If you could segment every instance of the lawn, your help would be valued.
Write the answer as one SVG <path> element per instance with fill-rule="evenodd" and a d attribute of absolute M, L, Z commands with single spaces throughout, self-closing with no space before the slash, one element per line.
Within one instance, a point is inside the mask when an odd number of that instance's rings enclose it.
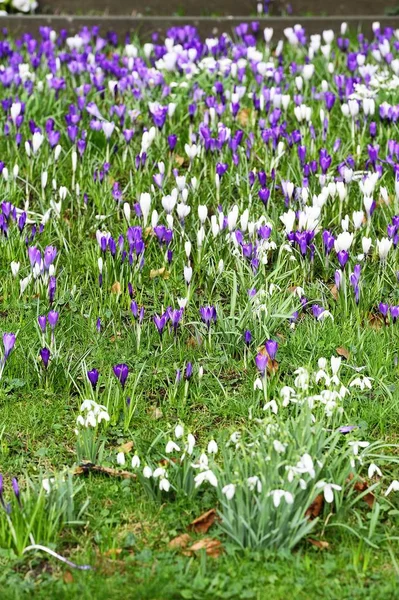
<path fill-rule="evenodd" d="M 398 106 L 399 33 L 375 25 L 371 38 L 346 30 L 310 36 L 299 26 L 286 30 L 280 42 L 270 30 L 242 24 L 233 34 L 201 40 L 193 27 L 174 28 L 145 42 L 86 29 L 74 36 L 42 27 L 38 41 L 28 35 L 13 41 L 4 34 L 0 44 L 1 135 L 0 140 L 0 321 L 3 344 L 0 359 L 0 598 L 197 599 L 220 598 L 395 599 L 399 574 L 398 538 L 398 470 L 399 165 Z"/>

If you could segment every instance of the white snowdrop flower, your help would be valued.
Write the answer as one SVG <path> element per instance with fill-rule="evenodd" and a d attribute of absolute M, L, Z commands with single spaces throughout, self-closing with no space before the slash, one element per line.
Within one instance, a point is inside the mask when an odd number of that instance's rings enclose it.
<path fill-rule="evenodd" d="M 184 434 L 184 429 L 183 425 L 179 424 L 175 426 L 174 434 L 176 439 L 180 439 Z"/>
<path fill-rule="evenodd" d="M 271 400 L 263 406 L 263 410 L 265 411 L 270 409 L 272 413 L 277 414 L 278 414 L 278 406 L 276 401 L 275 400 Z"/>
<path fill-rule="evenodd" d="M 153 478 L 164 477 L 166 476 L 166 470 L 162 467 L 157 467 L 152 474 Z"/>
<path fill-rule="evenodd" d="M 175 452 L 180 452 L 180 448 L 173 440 L 169 440 L 165 448 L 165 453 L 167 454 L 177 451 Z"/>
<path fill-rule="evenodd" d="M 274 440 L 273 442 L 273 446 L 275 451 L 280 454 L 284 453 L 286 449 L 286 444 L 283 443 L 278 440 Z"/>
<path fill-rule="evenodd" d="M 390 250 L 392 248 L 393 242 L 391 239 L 387 238 L 382 238 L 381 240 L 377 240 L 376 242 L 378 254 L 381 261 L 385 261 Z"/>
<path fill-rule="evenodd" d="M 207 482 L 213 487 L 217 487 L 218 483 L 217 478 L 214 473 L 210 470 L 206 470 L 206 471 L 199 472 L 194 479 L 196 488 L 200 486 L 202 483 Z"/>
<path fill-rule="evenodd" d="M 294 498 L 292 494 L 291 493 L 281 489 L 276 489 L 278 490 L 272 490 L 269 494 L 269 496 L 271 496 L 273 500 L 273 504 L 275 508 L 278 508 L 281 502 L 282 498 L 284 498 L 285 502 L 290 505 L 294 503 Z"/>
<path fill-rule="evenodd" d="M 159 489 L 162 491 L 168 492 L 170 489 L 170 484 L 169 480 L 165 477 L 164 477 L 160 479 L 159 485 Z"/>
<path fill-rule="evenodd" d="M 37 153 L 44 140 L 44 135 L 37 131 L 33 134 L 32 139 L 32 147 L 33 155 Z"/>
<path fill-rule="evenodd" d="M 226 485 L 222 488 L 222 493 L 226 496 L 227 500 L 231 500 L 234 497 L 236 489 L 236 485 L 231 483 Z"/>
<path fill-rule="evenodd" d="M 10 265 L 11 271 L 14 278 L 16 277 L 19 271 L 20 267 L 20 263 L 15 261 L 12 261 Z"/>
<path fill-rule="evenodd" d="M 262 381 L 259 377 L 255 379 L 253 387 L 254 390 L 263 390 L 263 383 Z"/>
<path fill-rule="evenodd" d="M 148 479 L 151 478 L 153 473 L 151 468 L 149 466 L 145 466 L 143 470 L 143 476 Z"/>
<path fill-rule="evenodd" d="M 208 444 L 207 449 L 208 454 L 216 454 L 218 451 L 218 446 L 215 440 L 210 440 Z"/>
<path fill-rule="evenodd" d="M 399 491 L 399 481 L 397 480 L 393 480 L 386 491 L 384 495 L 387 496 L 393 491 L 395 492 Z"/>
<path fill-rule="evenodd" d="M 348 443 L 350 444 L 348 445 L 352 447 L 353 454 L 356 456 L 359 454 L 359 449 L 362 448 L 367 448 L 370 444 L 370 442 L 364 441 L 352 441 Z"/>
<path fill-rule="evenodd" d="M 187 437 L 187 441 L 186 448 L 187 453 L 191 455 L 192 454 L 196 441 L 195 443 L 195 438 L 190 432 Z"/>
<path fill-rule="evenodd" d="M 364 377 L 358 377 L 354 379 L 350 382 L 349 387 L 359 387 L 362 391 L 367 388 L 368 389 L 372 389 L 371 379 L 367 377 L 363 376 Z"/>
<path fill-rule="evenodd" d="M 340 368 L 342 359 L 341 357 L 331 356 L 331 367 L 333 375 L 337 375 L 338 372 Z"/>
<path fill-rule="evenodd" d="M 139 203 L 140 207 L 143 217 L 144 222 L 144 226 L 146 226 L 148 219 L 150 211 L 151 203 L 151 197 L 149 193 L 141 193 L 140 196 Z"/>
<path fill-rule="evenodd" d="M 382 477 L 382 473 L 380 469 L 376 464 L 372 463 L 369 465 L 368 472 L 368 476 L 370 479 L 374 477 L 374 475 L 377 475 L 378 477 Z"/>
<path fill-rule="evenodd" d="M 136 453 L 132 458 L 131 463 L 132 468 L 135 469 L 140 467 L 141 462 L 139 457 Z"/>
<path fill-rule="evenodd" d="M 117 455 L 117 461 L 118 465 L 122 466 L 125 465 L 125 456 L 124 452 L 119 452 Z"/>
<path fill-rule="evenodd" d="M 258 493 L 261 493 L 262 489 L 262 483 L 258 476 L 252 476 L 247 478 L 247 484 L 250 490 L 254 492 L 255 488 Z"/>
<path fill-rule="evenodd" d="M 332 483 L 328 483 L 324 481 L 320 481 L 318 482 L 317 482 L 315 487 L 323 490 L 324 497 L 326 502 L 328 503 L 332 503 L 334 499 L 334 490 L 338 491 L 342 490 L 342 487 L 336 484 Z"/>
<path fill-rule="evenodd" d="M 230 442 L 234 444 L 235 444 L 239 441 L 241 437 L 241 433 L 237 431 L 236 431 L 232 433 L 229 439 Z"/>

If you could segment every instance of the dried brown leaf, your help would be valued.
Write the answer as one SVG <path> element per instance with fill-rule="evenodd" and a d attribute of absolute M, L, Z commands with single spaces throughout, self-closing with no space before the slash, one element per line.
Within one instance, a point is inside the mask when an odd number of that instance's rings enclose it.
<path fill-rule="evenodd" d="M 362 498 L 367 504 L 370 508 L 372 508 L 374 504 L 375 500 L 375 495 L 371 492 L 367 492 Z M 360 480 L 355 483 L 354 488 L 355 490 L 359 492 L 363 492 L 367 490 L 369 486 L 368 487 L 368 483 L 364 480 Z"/>
<path fill-rule="evenodd" d="M 237 120 L 241 126 L 245 127 L 249 124 L 251 113 L 249 109 L 247 108 L 243 108 L 238 112 L 237 116 Z"/>
<path fill-rule="evenodd" d="M 307 538 L 307 541 L 313 545 L 323 550 L 328 548 L 329 547 L 329 543 L 327 541 L 321 540 L 316 540 L 311 538 Z"/>
<path fill-rule="evenodd" d="M 111 292 L 113 293 L 120 294 L 121 292 L 121 286 L 120 282 L 116 281 L 112 286 L 111 288 Z"/>
<path fill-rule="evenodd" d="M 122 549 L 120 548 L 111 548 L 103 553 L 104 556 L 106 557 L 115 558 L 121 554 L 122 553 Z"/>
<path fill-rule="evenodd" d="M 382 318 L 378 315 L 377 315 L 370 313 L 367 318 L 370 326 L 374 329 L 378 330 L 382 328 L 384 322 Z"/>
<path fill-rule="evenodd" d="M 203 538 L 195 543 L 186 550 L 184 552 L 185 555 L 190 556 L 195 553 L 204 550 L 208 556 L 215 558 L 219 557 L 223 550 L 223 547 L 220 541 L 215 539 L 209 538 Z"/>
<path fill-rule="evenodd" d="M 338 300 L 339 294 L 337 286 L 335 284 L 330 286 L 329 287 L 330 291 L 332 295 L 335 300 Z"/>
<path fill-rule="evenodd" d="M 119 452 L 129 453 L 132 450 L 134 443 L 133 441 L 128 441 L 120 446 L 118 449 Z"/>
<path fill-rule="evenodd" d="M 350 355 L 349 351 L 344 347 L 339 347 L 335 349 L 338 355 L 348 360 Z"/>
<path fill-rule="evenodd" d="M 305 512 L 305 516 L 309 519 L 312 520 L 318 517 L 320 514 L 323 508 L 324 504 L 324 495 L 322 494 L 318 494 L 315 499 Z"/>
<path fill-rule="evenodd" d="M 175 549 L 186 548 L 190 542 L 191 541 L 191 537 L 187 532 L 176 537 L 169 542 L 168 546 L 173 549 Z"/>
<path fill-rule="evenodd" d="M 189 531 L 194 531 L 197 533 L 201 533 L 206 534 L 215 521 L 216 517 L 216 509 L 211 509 L 200 516 L 192 521 L 188 527 Z"/>
<path fill-rule="evenodd" d="M 165 267 L 162 267 L 158 269 L 152 269 L 150 272 L 150 279 L 153 279 L 157 277 L 160 277 L 165 280 L 169 279 L 170 274 L 168 270 L 167 271 Z"/>
<path fill-rule="evenodd" d="M 64 583 L 68 584 L 72 584 L 74 582 L 74 578 L 73 575 L 71 571 L 68 570 L 63 573 L 63 579 Z"/>
<path fill-rule="evenodd" d="M 178 165 L 179 166 L 183 166 L 185 164 L 186 160 L 185 158 L 180 156 L 176 154 L 175 155 L 175 161 Z"/>

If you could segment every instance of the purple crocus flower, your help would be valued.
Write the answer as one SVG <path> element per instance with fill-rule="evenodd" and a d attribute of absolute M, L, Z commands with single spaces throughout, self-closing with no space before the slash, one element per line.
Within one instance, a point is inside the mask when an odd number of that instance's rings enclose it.
<path fill-rule="evenodd" d="M 21 507 L 20 491 L 17 479 L 15 478 L 16 477 L 12 478 L 12 485 L 13 491 L 20 507 Z"/>
<path fill-rule="evenodd" d="M 206 306 L 200 307 L 200 315 L 203 322 L 207 325 L 207 326 L 209 330 L 212 320 L 215 324 L 217 319 L 216 308 L 213 306 L 207 305 L 209 306 Z"/>
<path fill-rule="evenodd" d="M 59 317 L 59 313 L 56 311 L 50 311 L 48 314 L 48 321 L 51 328 L 53 329 L 56 327 Z"/>
<path fill-rule="evenodd" d="M 274 360 L 277 353 L 278 347 L 278 342 L 274 340 L 270 339 L 265 343 L 266 350 L 271 360 Z"/>
<path fill-rule="evenodd" d="M 267 355 L 262 353 L 258 353 L 255 358 L 255 360 L 256 366 L 263 376 L 264 376 L 268 361 L 268 357 Z"/>
<path fill-rule="evenodd" d="M 163 315 L 159 316 L 160 315 L 155 315 L 153 319 L 157 329 L 161 337 L 162 337 L 163 331 L 167 321 L 168 317 L 166 311 Z"/>
<path fill-rule="evenodd" d="M 244 342 L 248 348 L 251 343 L 252 339 L 252 335 L 250 331 L 251 330 L 245 330 L 244 335 Z"/>
<path fill-rule="evenodd" d="M 46 348 L 42 348 L 40 351 L 40 355 L 43 363 L 44 368 L 47 369 L 50 357 L 50 350 Z"/>
<path fill-rule="evenodd" d="M 113 367 L 113 371 L 117 379 L 120 381 L 122 388 L 124 388 L 129 373 L 129 369 L 127 365 L 123 363 L 122 364 L 118 364 Z"/>
<path fill-rule="evenodd" d="M 43 333 L 45 332 L 46 328 L 47 319 L 45 315 L 43 315 L 38 317 L 38 323 L 40 328 Z"/>
<path fill-rule="evenodd" d="M 4 360 L 6 360 L 11 352 L 15 344 L 16 339 L 16 335 L 12 333 L 4 333 L 3 335 L 4 355 Z"/>
<path fill-rule="evenodd" d="M 54 300 L 56 289 L 56 278 L 55 276 L 51 276 L 49 279 L 48 291 L 49 295 L 49 301 L 51 305 Z"/>
<path fill-rule="evenodd" d="M 193 370 L 193 367 L 191 362 L 188 362 L 186 366 L 185 373 L 186 374 L 184 376 L 186 380 L 188 380 L 191 378 Z"/>
<path fill-rule="evenodd" d="M 313 305 L 312 306 L 312 311 L 313 315 L 317 320 L 322 315 L 325 310 L 324 308 L 316 304 L 315 304 Z"/>
<path fill-rule="evenodd" d="M 385 319 L 388 313 L 389 309 L 389 305 L 385 303 L 380 302 L 378 307 L 381 314 L 383 315 L 384 319 Z"/>
<path fill-rule="evenodd" d="M 399 316 L 399 306 L 395 306 L 393 305 L 391 306 L 390 307 L 390 312 L 393 322 L 394 323 L 395 323 Z"/>
<path fill-rule="evenodd" d="M 92 386 L 93 390 L 95 390 L 98 382 L 99 376 L 99 372 L 97 369 L 93 369 L 89 371 L 87 371 L 87 376 L 89 381 Z"/>

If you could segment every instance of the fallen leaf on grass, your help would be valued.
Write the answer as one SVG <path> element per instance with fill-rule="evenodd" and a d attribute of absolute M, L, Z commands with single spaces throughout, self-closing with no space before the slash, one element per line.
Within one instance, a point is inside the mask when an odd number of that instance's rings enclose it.
<path fill-rule="evenodd" d="M 335 300 L 338 300 L 339 294 L 337 286 L 335 284 L 330 286 L 329 287 L 330 291 Z"/>
<path fill-rule="evenodd" d="M 311 539 L 312 538 L 307 538 L 307 541 L 313 545 L 323 550 L 328 548 L 329 547 L 329 543 L 327 541 Z"/>
<path fill-rule="evenodd" d="M 374 504 L 375 500 L 375 495 L 371 492 L 367 492 L 362 498 L 367 504 L 370 508 L 372 508 Z M 356 491 L 363 492 L 367 490 L 369 486 L 367 485 L 369 484 L 365 481 L 359 481 L 355 483 L 354 488 Z"/>
<path fill-rule="evenodd" d="M 118 449 L 119 452 L 128 453 L 132 450 L 134 443 L 133 441 L 128 441 L 120 446 Z"/>
<path fill-rule="evenodd" d="M 188 527 L 189 531 L 194 531 L 197 533 L 206 533 L 214 523 L 216 518 L 216 509 L 211 509 L 192 521 Z"/>
<path fill-rule="evenodd" d="M 191 556 L 195 553 L 204 550 L 208 556 L 215 558 L 219 557 L 223 550 L 220 540 L 209 538 L 204 538 L 196 542 L 189 548 L 182 553 L 187 556 Z"/>
<path fill-rule="evenodd" d="M 179 166 L 183 166 L 185 164 L 186 160 L 185 158 L 180 156 L 176 154 L 175 157 L 175 161 Z"/>
<path fill-rule="evenodd" d="M 77 466 L 72 473 L 74 475 L 80 475 L 89 473 L 100 473 L 112 477 L 132 478 L 136 478 L 136 474 L 127 471 L 91 464 L 93 463 L 84 463 Z"/>
<path fill-rule="evenodd" d="M 311 520 L 317 518 L 320 514 L 323 508 L 324 504 L 324 495 L 322 494 L 318 494 L 315 499 L 305 512 L 305 516 Z"/>
<path fill-rule="evenodd" d="M 342 357 L 348 360 L 350 355 L 349 351 L 344 347 L 340 347 L 336 348 L 337 355 Z"/>
<path fill-rule="evenodd" d="M 65 571 L 63 575 L 63 579 L 64 583 L 69 584 L 73 583 L 74 582 L 74 578 L 72 572 L 67 570 L 68 571 Z"/>
<path fill-rule="evenodd" d="M 178 549 L 187 547 L 191 540 L 191 538 L 189 534 L 185 533 L 176 537 L 169 542 L 168 546 L 173 549 Z"/>
<path fill-rule="evenodd" d="M 372 328 L 378 330 L 382 328 L 383 322 L 382 318 L 378 315 L 377 315 L 370 313 L 368 316 L 368 320 L 369 324 Z"/>
<path fill-rule="evenodd" d="M 111 292 L 113 293 L 120 294 L 121 292 L 121 286 L 120 282 L 116 281 L 112 286 L 111 288 Z"/>
<path fill-rule="evenodd" d="M 170 275 L 169 271 L 164 267 L 162 267 L 158 269 L 154 269 L 150 270 L 150 279 L 153 279 L 157 277 L 160 277 L 165 280 L 169 279 L 169 275 Z"/>
<path fill-rule="evenodd" d="M 120 548 L 111 548 L 103 553 L 104 556 L 106 557 L 115 558 L 122 553 L 122 549 Z"/>
<path fill-rule="evenodd" d="M 245 108 L 244 108 L 239 111 L 237 115 L 237 119 L 240 125 L 244 127 L 248 125 L 249 124 L 250 116 L 251 114 L 249 109 Z"/>

